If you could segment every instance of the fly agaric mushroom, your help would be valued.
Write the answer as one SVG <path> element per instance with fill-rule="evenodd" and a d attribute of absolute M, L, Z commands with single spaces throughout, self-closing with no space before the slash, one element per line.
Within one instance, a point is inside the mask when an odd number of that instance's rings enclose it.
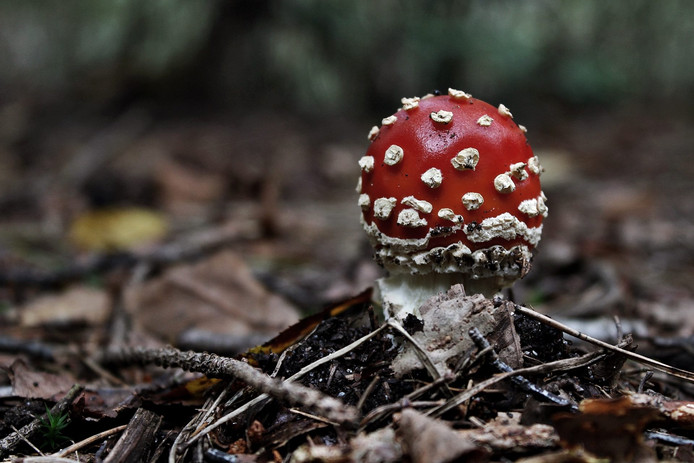
<path fill-rule="evenodd" d="M 541 190 L 539 175 L 543 170 L 526 139 L 525 128 L 514 123 L 510 110 L 503 105 L 496 108 L 461 91 L 449 89 L 448 95 L 402 98 L 402 108 L 369 132 L 370 146 L 359 162 L 361 173 L 358 189 L 362 223 L 375 250 L 375 258 L 390 274 L 378 282 L 386 316 L 402 319 L 410 313 L 417 315 L 417 309 L 429 296 L 448 290 L 453 284 L 462 283 L 468 294 L 481 293 L 489 297 L 526 274 L 529 269 L 532 251 L 540 240 L 543 218 L 547 215 L 546 198 Z"/>

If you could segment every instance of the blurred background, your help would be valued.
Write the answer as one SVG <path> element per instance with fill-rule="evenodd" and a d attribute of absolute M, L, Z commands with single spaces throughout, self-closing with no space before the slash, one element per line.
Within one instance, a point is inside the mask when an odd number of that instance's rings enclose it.
<path fill-rule="evenodd" d="M 433 2 L 429 1 L 105 0 L 0 2 L 0 270 L 7 273 L 19 267 L 45 271 L 65 268 L 86 255 L 171 242 L 205 232 L 217 233 L 263 285 L 305 311 L 365 289 L 378 275 L 359 224 L 354 188 L 369 129 L 398 108 L 401 98 L 457 87 L 494 105 L 505 104 L 529 131 L 528 139 L 547 170 L 542 179 L 551 209 L 533 271 L 516 290 L 518 300 L 574 316 L 613 315 L 654 322 L 673 333 L 691 335 L 694 304 L 694 211 L 692 147 L 694 143 L 694 3 L 685 0 L 645 1 L 566 0 Z M 24 301 L 27 292 L 2 290 L 6 306 Z"/>

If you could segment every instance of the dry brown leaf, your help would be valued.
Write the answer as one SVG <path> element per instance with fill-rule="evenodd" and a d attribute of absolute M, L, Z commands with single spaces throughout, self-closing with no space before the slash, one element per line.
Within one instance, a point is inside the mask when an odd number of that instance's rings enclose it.
<path fill-rule="evenodd" d="M 398 420 L 399 425 L 398 434 L 401 438 L 405 451 L 413 463 L 431 463 L 456 461 L 465 455 L 465 461 L 487 461 L 487 451 L 472 441 L 461 437 L 461 435 L 441 421 L 430 418 L 412 409 L 404 409 Z"/>
<path fill-rule="evenodd" d="M 145 330 L 173 343 L 184 331 L 192 329 L 230 336 L 247 336 L 261 332 L 270 336 L 298 321 L 298 311 L 281 297 L 267 291 L 254 277 L 245 262 L 231 251 L 225 250 L 195 264 L 177 266 L 166 271 L 161 277 L 129 290 L 126 299 L 126 305 L 137 325 Z"/>
<path fill-rule="evenodd" d="M 70 377 L 32 370 L 23 360 L 17 358 L 8 369 L 8 373 L 12 384 L 12 392 L 15 396 L 27 399 L 32 399 L 57 400 L 63 397 L 68 391 L 75 384 L 75 380 Z"/>
<path fill-rule="evenodd" d="M 101 388 L 93 390 L 84 390 L 78 397 L 75 402 L 75 407 L 79 412 L 79 416 L 97 421 L 106 418 L 113 418 L 117 417 L 120 411 L 125 408 L 133 408 L 139 405 L 136 393 L 130 387 L 124 388 Z"/>
<path fill-rule="evenodd" d="M 489 336 L 501 358 L 512 367 L 517 367 L 521 362 L 520 345 L 511 321 L 509 308 L 506 304 L 496 305 L 490 300 L 479 294 L 466 296 L 462 285 L 454 285 L 447 293 L 437 295 L 427 300 L 420 309 L 423 325 L 423 329 L 412 336 L 425 351 L 441 374 L 444 374 L 455 360 L 475 346 L 468 332 L 472 327 L 476 327 L 484 336 Z M 421 368 L 421 363 L 414 350 L 405 350 L 394 360 L 392 370 L 399 376 L 417 368 Z"/>
<path fill-rule="evenodd" d="M 24 327 L 34 327 L 44 325 L 62 325 L 78 323 L 85 323 L 92 325 L 103 323 L 109 315 L 109 301 L 107 293 L 103 290 L 87 286 L 79 285 L 70 288 L 59 294 L 42 296 L 32 301 L 20 308 L 19 313 L 20 324 Z"/>
<path fill-rule="evenodd" d="M 555 427 L 561 439 L 561 443 L 564 448 L 571 449 L 582 448 L 595 455 L 609 458 L 613 461 L 632 461 L 636 455 L 646 454 L 648 450 L 643 441 L 643 432 L 647 424 L 657 418 L 659 413 L 655 408 L 635 403 L 627 396 L 616 399 L 587 399 L 580 403 L 580 414 L 561 413 L 556 415 L 553 419 Z"/>

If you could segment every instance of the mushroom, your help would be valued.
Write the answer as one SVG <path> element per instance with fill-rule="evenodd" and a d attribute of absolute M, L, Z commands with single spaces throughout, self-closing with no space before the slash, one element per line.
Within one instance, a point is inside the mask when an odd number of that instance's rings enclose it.
<path fill-rule="evenodd" d="M 410 313 L 417 315 L 417 309 L 429 297 L 448 290 L 453 284 L 463 284 L 467 294 L 480 293 L 489 298 L 528 272 L 533 250 L 540 240 L 543 220 L 547 215 L 546 198 L 541 190 L 540 177 L 542 169 L 525 136 L 525 129 L 514 122 L 510 111 L 503 105 L 495 107 L 458 90 L 450 89 L 448 94 L 415 98 L 404 98 L 402 107 L 371 132 L 369 148 L 360 162 L 361 176 L 358 188 L 362 224 L 374 248 L 376 261 L 389 272 L 378 284 L 386 316 L 402 320 Z"/>

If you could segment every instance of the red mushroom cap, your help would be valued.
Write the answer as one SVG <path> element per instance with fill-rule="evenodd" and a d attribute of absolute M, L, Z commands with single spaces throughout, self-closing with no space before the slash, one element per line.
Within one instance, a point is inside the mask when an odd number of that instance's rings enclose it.
<path fill-rule="evenodd" d="M 451 89 L 447 95 L 402 99 L 403 107 L 370 132 L 371 145 L 359 162 L 362 171 L 358 189 L 363 224 L 375 249 L 377 261 L 391 272 L 430 273 L 464 273 L 476 278 L 495 277 L 505 285 L 524 275 L 528 268 L 532 250 L 540 240 L 543 218 L 548 214 L 539 179 L 542 170 L 525 137 L 525 129 L 515 123 L 509 110 L 504 106 L 494 107 L 463 92 Z"/>

